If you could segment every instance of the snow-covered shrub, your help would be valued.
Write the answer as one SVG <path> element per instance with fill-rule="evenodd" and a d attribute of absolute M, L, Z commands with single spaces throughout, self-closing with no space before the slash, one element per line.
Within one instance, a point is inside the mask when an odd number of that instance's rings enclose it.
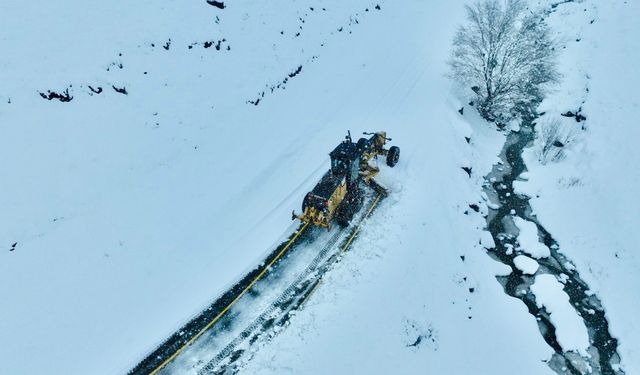
<path fill-rule="evenodd" d="M 557 118 L 547 117 L 542 120 L 536 125 L 537 137 L 537 154 L 539 162 L 544 165 L 551 161 L 552 162 L 560 161 L 566 157 L 566 150 L 575 138 L 575 128 Z"/>
<path fill-rule="evenodd" d="M 452 55 L 449 63 L 452 77 L 470 89 L 475 97 L 476 106 L 481 115 L 488 120 L 503 123 L 524 111 L 528 111 L 542 100 L 546 86 L 556 81 L 559 76 L 556 70 L 554 42 L 551 37 L 549 28 L 540 13 L 528 11 L 523 0 L 482 0 L 470 6 L 466 6 L 468 24 L 460 27 L 454 38 Z"/>

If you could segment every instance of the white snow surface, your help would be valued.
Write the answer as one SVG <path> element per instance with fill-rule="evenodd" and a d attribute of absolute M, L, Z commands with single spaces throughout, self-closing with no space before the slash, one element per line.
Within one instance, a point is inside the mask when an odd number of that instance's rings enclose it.
<path fill-rule="evenodd" d="M 515 224 L 519 231 L 517 239 L 519 246 L 518 250 L 521 250 L 535 258 L 542 258 L 549 257 L 550 251 L 548 247 L 539 241 L 538 229 L 535 223 L 526 220 L 519 217 L 513 217 L 514 224 Z"/>
<path fill-rule="evenodd" d="M 539 264 L 533 259 L 527 256 L 523 255 L 519 255 L 514 258 L 514 263 L 517 268 L 527 275 L 531 275 L 535 274 L 539 267 Z"/>
<path fill-rule="evenodd" d="M 558 281 L 555 276 L 546 274 L 536 276 L 534 284 L 530 287 L 536 298 L 536 303 L 540 308 L 544 307 L 546 311 L 550 314 L 550 319 L 555 328 L 556 339 L 564 351 L 574 351 L 580 353 L 581 355 L 588 356 L 587 349 L 590 343 L 587 329 L 582 319 L 577 313 L 569 301 L 569 296 L 563 291 L 563 284 Z"/>
<path fill-rule="evenodd" d="M 444 74 L 454 28 L 464 20 L 463 2 L 324 0 L 227 1 L 224 11 L 200 1 L 30 2 L 7 0 L 0 3 L 0 83 L 0 176 L 0 374 L 122 374 L 256 264 L 293 229 L 289 215 L 328 167 L 327 154 L 350 129 L 355 136 L 364 131 L 386 130 L 403 152 L 395 169 L 384 168 L 380 178 L 393 191 L 367 223 L 352 248 L 290 324 L 249 363 L 245 373 L 444 373 L 539 374 L 551 372 L 544 362 L 553 353 L 540 336 L 537 325 L 520 301 L 507 297 L 494 277 L 509 268 L 490 259 L 484 248 L 491 246 L 481 214 L 463 214 L 470 203 L 481 203 L 482 178 L 496 161 L 504 138 L 467 107 L 462 117 L 456 111 L 464 105 Z M 638 370 L 639 333 L 633 312 L 639 310 L 636 245 L 637 201 L 632 200 L 639 174 L 611 167 L 631 165 L 624 159 L 640 160 L 631 142 L 638 133 L 631 116 L 638 107 L 633 91 L 639 84 L 632 61 L 620 58 L 638 50 L 637 25 L 623 16 L 638 10 L 638 4 L 613 4 L 584 14 L 570 4 L 567 26 L 597 14 L 598 22 L 577 29 L 589 42 L 570 46 L 562 66 L 581 66 L 571 76 L 579 83 L 587 70 L 592 79 L 584 109 L 589 117 L 588 158 L 569 156 L 561 167 L 537 168 L 530 158 L 528 191 L 548 190 L 532 205 L 605 302 L 613 332 L 621 338 L 623 364 Z M 68 89 L 74 98 L 70 103 L 43 100 L 38 93 Z M 556 96 L 567 99 L 573 111 L 574 97 L 560 91 Z M 577 349 L 583 341 L 568 338 L 566 344 Z M 111 86 L 126 87 L 128 95 L 117 94 Z M 552 284 L 541 291 L 541 298 L 558 286 Z M 104 88 L 102 94 L 92 94 L 88 86 Z M 461 168 L 474 167 L 470 179 Z"/>

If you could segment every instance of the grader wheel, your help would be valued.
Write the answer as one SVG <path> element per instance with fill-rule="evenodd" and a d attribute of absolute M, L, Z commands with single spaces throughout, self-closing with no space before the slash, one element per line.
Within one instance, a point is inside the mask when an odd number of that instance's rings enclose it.
<path fill-rule="evenodd" d="M 394 167 L 397 163 L 399 159 L 400 153 L 400 148 L 396 146 L 391 146 L 387 154 L 387 158 L 386 162 L 389 167 Z"/>

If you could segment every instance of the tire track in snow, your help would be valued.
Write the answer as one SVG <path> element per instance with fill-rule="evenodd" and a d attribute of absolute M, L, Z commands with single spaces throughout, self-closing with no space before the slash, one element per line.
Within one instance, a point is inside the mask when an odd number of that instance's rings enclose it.
<path fill-rule="evenodd" d="M 332 265 L 339 261 L 343 253 L 347 250 L 358 233 L 361 226 L 384 197 L 378 194 L 376 198 L 370 197 L 370 202 L 363 207 L 357 219 L 357 224 L 351 224 L 350 231 L 344 230 L 336 231 L 312 261 L 280 295 L 249 325 L 230 342 L 198 372 L 198 375 L 236 373 L 241 370 L 244 363 L 252 358 L 252 353 L 247 353 L 247 358 L 242 358 L 246 351 L 248 345 L 252 345 L 264 338 L 268 341 L 287 324 L 290 318 L 300 309 L 322 280 L 323 276 L 331 269 Z"/>

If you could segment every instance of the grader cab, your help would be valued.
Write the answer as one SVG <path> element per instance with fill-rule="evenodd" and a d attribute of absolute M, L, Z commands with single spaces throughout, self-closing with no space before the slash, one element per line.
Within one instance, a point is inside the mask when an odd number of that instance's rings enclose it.
<path fill-rule="evenodd" d="M 361 138 L 357 143 L 353 142 L 349 132 L 346 138 L 330 153 L 331 163 L 331 169 L 327 171 L 320 181 L 311 192 L 307 193 L 303 201 L 301 214 L 297 215 L 293 211 L 291 219 L 298 219 L 304 222 L 330 229 L 332 220 L 336 220 L 341 226 L 346 226 L 360 207 L 363 200 L 363 194 L 360 184 L 361 180 L 379 192 L 384 189 L 373 180 L 374 176 L 379 173 L 379 169 L 369 164 L 370 160 L 380 155 L 387 155 L 387 165 L 393 167 L 399 160 L 399 148 L 394 146 L 387 150 L 383 146 L 392 139 L 386 137 L 385 131 L 377 133 L 364 133 L 372 138 Z"/>

